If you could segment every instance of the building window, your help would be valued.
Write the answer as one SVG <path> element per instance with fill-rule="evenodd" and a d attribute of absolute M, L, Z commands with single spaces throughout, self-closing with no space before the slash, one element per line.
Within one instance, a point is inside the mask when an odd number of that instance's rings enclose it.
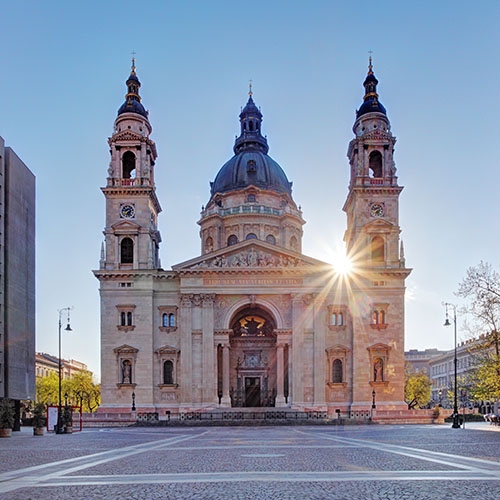
<path fill-rule="evenodd" d="M 165 327 L 176 327 L 175 316 L 173 313 L 167 314 L 169 313 L 163 313 L 162 318 L 162 326 Z"/>
<path fill-rule="evenodd" d="M 246 240 L 254 239 L 257 239 L 257 236 L 253 233 L 249 233 L 248 235 L 247 233 Z"/>
<path fill-rule="evenodd" d="M 387 328 L 388 323 L 387 322 L 387 311 L 389 304 L 374 304 L 372 312 L 371 324 L 372 328 L 379 329 L 383 329 Z"/>
<path fill-rule="evenodd" d="M 336 358 L 333 362 L 332 367 L 332 383 L 342 383 L 343 381 L 343 365 L 341 360 Z"/>
<path fill-rule="evenodd" d="M 337 345 L 326 350 L 330 372 L 328 376 L 328 384 L 341 384 L 346 385 L 345 379 L 346 381 L 345 373 L 346 367 L 349 360 L 350 353 L 349 349 L 341 345 Z"/>
<path fill-rule="evenodd" d="M 122 160 L 122 178 L 129 179 L 133 177 L 133 171 L 135 171 L 136 158 L 134 154 L 130 151 L 126 151 L 123 155 Z"/>
<path fill-rule="evenodd" d="M 160 369 L 159 376 L 159 386 L 175 386 L 173 387 L 165 387 L 166 392 L 170 392 L 177 387 L 177 376 L 178 362 L 180 354 L 179 350 L 173 346 L 165 345 L 155 351 L 158 358 L 158 365 Z M 175 399 L 174 395 L 173 399 Z"/>
<path fill-rule="evenodd" d="M 123 264 L 133 264 L 134 244 L 130 237 L 126 237 L 121 240 L 120 246 L 120 262 Z"/>
<path fill-rule="evenodd" d="M 163 384 L 171 385 L 174 384 L 173 371 L 174 366 L 172 360 L 168 360 L 164 362 L 163 367 Z"/>
<path fill-rule="evenodd" d="M 276 238 L 271 234 L 270 234 L 266 236 L 266 242 L 275 245 L 276 243 Z"/>
<path fill-rule="evenodd" d="M 331 317 L 330 325 L 333 326 L 342 326 L 344 325 L 344 321 L 343 314 L 342 312 L 332 312 Z"/>
<path fill-rule="evenodd" d="M 370 154 L 369 161 L 369 168 L 371 172 L 371 176 L 375 178 L 379 178 L 383 177 L 382 172 L 383 172 L 382 165 L 382 156 L 380 152 L 378 151 L 374 151 Z"/>
<path fill-rule="evenodd" d="M 372 239 L 371 244 L 371 254 L 372 262 L 383 263 L 385 259 L 384 242 L 383 237 L 377 236 Z"/>
<path fill-rule="evenodd" d="M 329 329 L 334 331 L 337 330 L 343 330 L 346 326 L 347 310 L 346 306 L 330 305 L 328 308 L 328 325 Z"/>
<path fill-rule="evenodd" d="M 247 198 L 247 202 L 251 202 L 250 203 L 256 202 L 256 195 L 254 194 L 248 194 Z"/>
<path fill-rule="evenodd" d="M 159 329 L 163 332 L 169 333 L 177 329 L 177 306 L 159 306 L 158 309 L 160 313 L 161 320 Z"/>
<path fill-rule="evenodd" d="M 126 332 L 131 331 L 135 328 L 134 321 L 134 315 L 135 305 L 117 305 L 118 315 L 118 330 Z"/>
<path fill-rule="evenodd" d="M 230 246 L 234 245 L 238 243 L 238 239 L 236 235 L 235 236 L 234 234 L 229 236 L 227 242 L 228 246 Z"/>

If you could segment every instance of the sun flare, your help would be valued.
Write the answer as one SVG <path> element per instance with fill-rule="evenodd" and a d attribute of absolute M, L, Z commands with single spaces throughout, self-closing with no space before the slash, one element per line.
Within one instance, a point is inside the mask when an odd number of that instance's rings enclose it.
<path fill-rule="evenodd" d="M 352 271 L 353 267 L 352 262 L 347 255 L 340 253 L 336 255 L 336 256 L 333 262 L 333 265 L 336 272 L 343 275 L 348 275 Z"/>

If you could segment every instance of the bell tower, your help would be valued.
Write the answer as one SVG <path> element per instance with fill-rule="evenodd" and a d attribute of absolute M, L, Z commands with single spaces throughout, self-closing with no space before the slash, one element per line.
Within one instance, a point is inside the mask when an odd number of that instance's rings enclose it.
<path fill-rule="evenodd" d="M 157 228 L 157 220 L 161 207 L 157 198 L 154 180 L 154 168 L 157 155 L 155 143 L 150 139 L 152 129 L 147 112 L 141 102 L 139 91 L 141 84 L 136 74 L 135 59 L 132 59 L 131 73 L 126 82 L 127 90 L 125 101 L 119 109 L 114 125 L 113 134 L 108 140 L 111 158 L 108 170 L 107 184 L 102 190 L 106 199 L 106 224 L 104 232 L 105 238 L 101 251 L 100 268 L 104 270 L 133 269 L 155 269 L 160 267 L 159 254 L 160 233 Z"/>
<path fill-rule="evenodd" d="M 370 56 L 368 73 L 364 82 L 365 94 L 363 104 L 357 112 L 353 130 L 355 138 L 350 142 L 347 155 L 350 163 L 350 180 L 348 196 L 343 209 L 347 214 L 347 230 L 345 234 L 347 253 L 357 266 L 373 268 L 397 268 L 404 267 L 404 257 L 399 241 L 399 196 L 403 188 L 398 185 L 395 165 L 393 157 L 396 138 L 392 135 L 389 121 L 384 106 L 380 103 L 377 92 L 378 81 L 374 74 Z"/>
<path fill-rule="evenodd" d="M 347 229 L 344 237 L 348 255 L 352 262 L 354 275 L 351 281 L 350 308 L 353 319 L 352 348 L 353 409 L 366 406 L 377 397 L 377 409 L 406 409 L 404 401 L 404 308 L 405 280 L 412 270 L 406 268 L 402 244 L 400 240 L 399 209 L 399 197 L 403 187 L 398 184 L 393 156 L 396 139 L 392 134 L 389 120 L 377 92 L 378 81 L 374 74 L 370 56 L 367 76 L 364 82 L 365 93 L 363 103 L 357 112 L 353 130 L 355 138 L 350 141 L 347 155 L 350 163 L 350 178 L 348 195 L 343 209 L 347 214 Z"/>

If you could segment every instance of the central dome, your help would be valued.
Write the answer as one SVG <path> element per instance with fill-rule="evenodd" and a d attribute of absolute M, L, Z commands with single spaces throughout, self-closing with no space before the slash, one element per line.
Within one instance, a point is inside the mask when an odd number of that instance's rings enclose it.
<path fill-rule="evenodd" d="M 261 133 L 262 114 L 253 101 L 251 91 L 249 99 L 240 114 L 241 134 L 236 140 L 233 148 L 235 155 L 222 166 L 215 179 L 211 184 L 211 198 L 218 193 L 244 189 L 251 185 L 263 189 L 272 190 L 280 194 L 288 194 L 291 198 L 292 186 L 282 168 L 267 154 L 268 148 L 267 140 Z"/>
<path fill-rule="evenodd" d="M 281 194 L 287 194 L 291 196 L 291 184 L 279 164 L 266 154 L 258 150 L 254 151 L 246 150 L 232 157 L 220 170 L 211 186 L 211 195 L 245 188 L 251 185 L 264 189 L 273 190 Z"/>

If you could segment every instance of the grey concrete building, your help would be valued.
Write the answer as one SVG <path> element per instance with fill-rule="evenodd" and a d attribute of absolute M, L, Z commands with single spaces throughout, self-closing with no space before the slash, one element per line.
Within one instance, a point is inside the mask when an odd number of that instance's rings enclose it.
<path fill-rule="evenodd" d="M 33 399 L 35 392 L 35 176 L 10 147 L 6 147 L 4 139 L 0 136 L 0 397 L 6 397 L 18 401 L 22 399 Z"/>

